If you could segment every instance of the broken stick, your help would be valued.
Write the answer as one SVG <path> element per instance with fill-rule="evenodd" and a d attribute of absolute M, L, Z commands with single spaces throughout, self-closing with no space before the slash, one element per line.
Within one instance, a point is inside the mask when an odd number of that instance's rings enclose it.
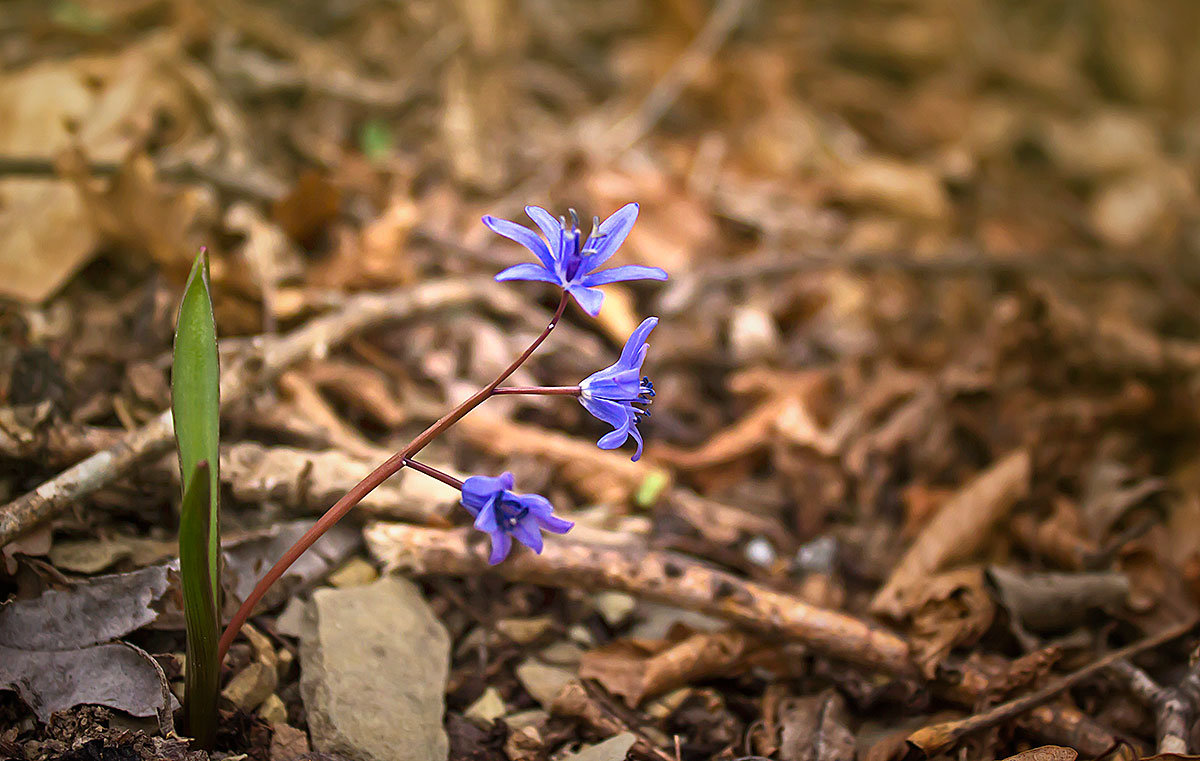
<path fill-rule="evenodd" d="M 547 544 L 542 554 L 517 553 L 501 566 L 489 567 L 485 550 L 473 540 L 471 529 L 443 530 L 421 528 L 405 524 L 377 523 L 368 527 L 364 533 L 371 552 L 388 567 L 423 574 L 472 575 L 490 571 L 510 580 L 594 590 L 617 590 L 730 620 L 748 629 L 799 640 L 819 653 L 903 677 L 917 677 L 907 642 L 898 635 L 846 614 L 810 605 L 800 599 L 745 580 L 675 553 L 585 544 L 564 539 Z"/>

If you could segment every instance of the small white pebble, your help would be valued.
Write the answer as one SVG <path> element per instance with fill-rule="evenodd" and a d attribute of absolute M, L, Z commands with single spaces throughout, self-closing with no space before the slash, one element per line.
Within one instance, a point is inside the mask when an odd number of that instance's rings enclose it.
<path fill-rule="evenodd" d="M 762 536 L 752 538 L 745 547 L 745 553 L 748 560 L 756 565 L 765 567 L 773 564 L 777 557 L 777 553 L 769 541 Z"/>

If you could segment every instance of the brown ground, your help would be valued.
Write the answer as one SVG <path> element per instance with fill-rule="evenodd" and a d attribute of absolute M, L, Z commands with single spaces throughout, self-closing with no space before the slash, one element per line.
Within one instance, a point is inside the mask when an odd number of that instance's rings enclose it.
<path fill-rule="evenodd" d="M 1188 666 L 1196 637 L 1179 637 L 1076 679 L 1039 707 L 991 719 L 987 711 L 1193 617 L 1200 598 L 1200 205 L 1200 5 L 1184 0 L 1015 3 L 996 0 L 856 0 L 844 2 L 477 0 L 472 1 L 7 0 L 0 11 L 0 498 L 11 501 L 167 409 L 174 309 L 197 246 L 211 250 L 218 329 L 233 362 L 257 356 L 247 337 L 285 335 L 369 292 L 414 292 L 441 279 L 462 285 L 454 303 L 360 326 L 342 340 L 251 385 L 223 419 L 223 439 L 241 455 L 276 453 L 267 470 L 226 467 L 225 524 L 229 535 L 320 512 L 350 484 L 308 464 L 319 451 L 350 470 L 380 461 L 506 364 L 541 328 L 557 298 L 548 286 L 488 283 L 487 277 L 528 254 L 481 227 L 484 212 L 519 220 L 524 203 L 603 216 L 634 199 L 643 212 L 618 262 L 664 266 L 672 282 L 611 287 L 599 321 L 576 309 L 514 381 L 566 385 L 611 362 L 628 331 L 648 313 L 660 316 L 647 366 L 658 390 L 641 463 L 593 448 L 603 429 L 571 400 L 496 401 L 430 448 L 429 457 L 462 474 L 515 471 L 522 491 L 543 492 L 583 530 L 491 573 L 457 532 L 466 517 L 441 490 L 405 480 L 392 496 L 350 518 L 358 532 L 368 515 L 425 524 L 359 550 L 338 583 L 350 584 L 388 561 L 423 568 L 423 589 L 453 638 L 447 720 L 453 758 L 532 760 L 631 730 L 636 758 L 892 759 L 907 753 L 990 760 L 1047 744 L 1133 759 L 1161 750 L 1191 751 L 1199 676 Z M 120 473 L 2 551 L 0 595 L 26 599 L 77 576 L 136 569 L 170 554 L 179 494 L 169 453 Z M 71 709 L 46 726 L 8 692 L 0 695 L 0 757 L 95 759 L 182 757 L 187 749 L 102 708 Z M 491 686 L 512 714 L 538 705 L 513 670 L 528 657 L 569 640 L 586 650 L 576 683 L 532 729 L 471 724 L 462 714 Z M 273 761 L 296 757 L 305 720 L 293 665 L 277 685 L 286 723 L 234 712 L 221 749 Z M 664 615 L 599 590 L 665 601 L 735 622 L 726 632 L 645 629 Z M 144 630 L 129 636 L 177 677 L 180 634 Z M 918 728 L 981 714 L 990 719 L 966 736 Z M 253 658 L 240 642 L 228 663 L 231 677 Z M 272 633 L 282 600 L 257 625 Z M 277 651 L 295 651 L 295 639 L 274 636 Z M 292 474 L 268 490 L 260 476 Z"/>

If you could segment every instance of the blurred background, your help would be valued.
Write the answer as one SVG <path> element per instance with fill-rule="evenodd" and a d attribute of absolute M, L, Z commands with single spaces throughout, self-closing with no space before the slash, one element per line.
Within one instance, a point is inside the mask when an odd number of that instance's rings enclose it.
<path fill-rule="evenodd" d="M 320 511 L 354 480 L 344 474 L 378 461 L 510 361 L 542 327 L 558 296 L 539 284 L 489 284 L 486 278 L 530 255 L 479 224 L 485 212 L 526 223 L 525 203 L 602 218 L 632 200 L 642 213 L 618 260 L 667 268 L 672 281 L 611 286 L 598 322 L 572 308 L 563 327 L 514 382 L 566 385 L 609 363 L 633 326 L 650 313 L 661 317 L 646 366 L 658 389 L 644 460 L 583 454 L 604 431 L 575 404 L 505 398 L 431 448 L 431 457 L 460 474 L 514 470 L 523 490 L 547 493 L 561 512 L 651 546 L 682 551 L 818 603 L 861 613 L 929 518 L 975 474 L 1015 450 L 1031 457 L 1031 484 L 1013 514 L 989 527 L 974 555 L 1023 570 L 1118 571 L 1132 590 L 1114 625 L 1131 634 L 1195 606 L 1200 588 L 1200 204 L 1200 5 L 1190 0 L 862 0 L 795 2 L 764 0 L 405 0 L 2 0 L 0 13 L 0 497 L 12 499 L 166 409 L 175 304 L 198 247 L 211 251 L 218 331 L 233 355 L 339 309 L 356 293 L 413 289 L 443 277 L 473 288 L 469 303 L 373 328 L 338 347 L 322 347 L 227 410 L 226 517 L 232 531 Z M 89 496 L 21 550 L 69 573 L 131 568 L 130 553 L 72 567 L 62 543 L 172 536 L 173 463 L 165 459 Z M 920 644 L 926 664 L 963 645 L 1019 655 L 1031 641 L 997 636 L 979 579 L 948 584 L 939 597 L 874 608 Z M 762 710 L 763 683 L 703 695 L 708 725 L 672 712 L 695 758 L 740 744 Z M 445 493 L 408 480 L 369 514 L 462 521 Z M 460 598 L 520 613 L 538 611 L 526 590 L 491 596 L 457 581 Z M 467 675 L 447 687 L 452 713 L 474 703 L 485 685 Z M 314 487 L 302 463 L 329 451 L 344 459 Z M 554 615 L 591 604 L 569 595 Z M 455 638 L 472 626 L 446 612 Z M 626 630 L 608 621 L 601 643 Z"/>

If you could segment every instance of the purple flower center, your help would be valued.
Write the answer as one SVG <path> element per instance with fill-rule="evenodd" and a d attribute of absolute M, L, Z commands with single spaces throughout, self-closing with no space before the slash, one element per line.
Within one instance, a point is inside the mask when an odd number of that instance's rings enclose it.
<path fill-rule="evenodd" d="M 521 504 L 518 500 L 507 497 L 507 493 L 500 493 L 493 498 L 491 506 L 495 513 L 498 525 L 505 531 L 510 532 L 529 514 L 529 508 Z"/>

